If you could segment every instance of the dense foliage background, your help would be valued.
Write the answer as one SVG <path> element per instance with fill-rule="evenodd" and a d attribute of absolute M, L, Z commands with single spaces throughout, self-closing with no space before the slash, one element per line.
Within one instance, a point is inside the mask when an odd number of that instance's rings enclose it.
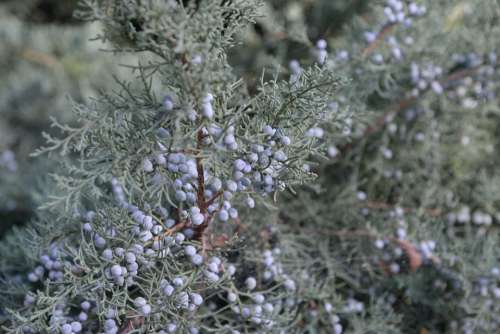
<path fill-rule="evenodd" d="M 498 333 L 500 329 L 500 173 L 498 169 L 500 71 L 498 61 L 500 4 L 494 0 L 388 1 L 279 0 L 85 1 L 17 0 L 0 3 L 0 332 L 15 333 Z"/>

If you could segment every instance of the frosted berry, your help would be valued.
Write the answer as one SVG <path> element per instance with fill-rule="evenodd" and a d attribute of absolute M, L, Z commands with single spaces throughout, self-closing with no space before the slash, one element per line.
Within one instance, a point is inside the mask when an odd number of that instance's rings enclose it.
<path fill-rule="evenodd" d="M 191 245 L 189 245 L 184 248 L 184 250 L 186 255 L 188 256 L 192 256 L 196 254 L 196 252 L 197 252 L 195 247 Z"/>
<path fill-rule="evenodd" d="M 256 279 L 252 277 L 248 277 L 245 282 L 246 285 L 249 290 L 251 290 L 255 289 L 255 288 L 257 284 Z"/>
<path fill-rule="evenodd" d="M 173 109 L 174 105 L 174 104 L 173 100 L 171 96 L 168 95 L 164 97 L 163 102 L 163 106 L 165 110 L 169 111 Z"/>
<path fill-rule="evenodd" d="M 72 334 L 73 330 L 72 331 L 72 326 L 69 324 L 64 324 L 61 328 L 61 333 L 64 334 Z"/>
<path fill-rule="evenodd" d="M 143 170 L 146 172 L 152 172 L 154 170 L 152 162 L 147 158 L 146 157 L 143 161 Z"/>
<path fill-rule="evenodd" d="M 200 306 L 203 302 L 203 299 L 201 295 L 196 293 L 191 293 L 190 298 L 191 296 L 191 300 L 196 306 Z"/>

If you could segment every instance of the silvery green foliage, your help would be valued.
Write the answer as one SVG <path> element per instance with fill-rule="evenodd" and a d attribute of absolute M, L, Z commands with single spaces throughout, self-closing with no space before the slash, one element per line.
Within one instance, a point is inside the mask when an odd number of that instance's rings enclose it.
<path fill-rule="evenodd" d="M 82 127 L 58 125 L 69 137 L 51 138 L 45 151 L 80 154 L 80 165 L 71 165 L 56 178 L 63 190 L 48 200 L 38 223 L 28 230 L 10 237 L 3 249 L 16 250 L 8 257 L 25 259 L 21 268 L 3 263 L 12 293 L 2 297 L 11 321 L 7 330 L 20 331 L 88 332 L 293 333 L 496 333 L 499 323 L 500 291 L 496 136 L 498 69 L 495 51 L 498 47 L 497 6 L 483 1 L 386 1 L 373 3 L 338 36 L 306 19 L 310 3 L 270 1 L 258 13 L 252 3 L 236 1 L 185 1 L 186 11 L 174 1 L 128 2 L 88 2 L 82 17 L 102 19 L 107 30 L 101 38 L 111 40 L 118 51 L 137 51 L 144 61 L 134 69 L 140 89 L 133 89 L 122 81 L 122 91 L 103 95 L 92 105 L 75 105 Z M 237 74 L 248 49 L 236 46 L 229 50 L 240 39 L 251 46 L 266 72 L 245 73 L 245 84 Z M 257 39 L 243 24 L 254 19 L 264 24 L 277 39 Z M 269 42 L 278 44 L 274 57 L 268 55 Z M 279 199 L 277 208 L 268 208 L 272 198 Z M 330 1 L 320 1 L 317 7 L 330 8 Z M 341 83 L 332 73 L 351 79 Z M 321 175 L 317 182 L 310 182 L 314 173 Z M 275 20 L 259 16 L 271 12 Z M 205 188 L 199 194 L 201 174 Z M 237 64 L 234 72 L 227 63 Z"/>
<path fill-rule="evenodd" d="M 330 151 L 333 160 L 320 170 L 320 182 L 303 188 L 282 203 L 283 238 L 296 245 L 297 253 L 290 256 L 305 264 L 314 259 L 316 274 L 309 285 L 321 287 L 309 292 L 309 302 L 317 305 L 337 299 L 343 299 L 336 308 L 342 310 L 351 297 L 364 304 L 358 315 L 341 310 L 339 318 L 346 332 L 405 333 L 416 331 L 443 333 L 491 333 L 499 330 L 499 289 L 498 191 L 497 158 L 494 150 L 498 135 L 494 129 L 498 113 L 499 74 L 497 56 L 498 40 L 494 37 L 499 31 L 495 21 L 499 14 L 497 4 L 480 2 L 418 2 L 384 1 L 382 6 L 374 5 L 364 17 L 356 19 L 341 40 L 332 39 L 328 44 L 337 46 L 325 59 L 325 66 L 334 69 L 352 79 L 352 84 L 340 87 L 337 103 L 339 108 L 350 108 L 371 118 L 367 123 L 355 122 L 344 131 L 354 135 L 347 140 L 337 135 Z M 306 320 L 313 327 L 330 322 L 328 314 L 319 312 Z M 322 48 L 316 47 L 314 52 L 318 57 Z M 339 293 L 338 285 L 348 285 Z"/>
<path fill-rule="evenodd" d="M 295 327 L 296 313 L 301 309 L 296 297 L 298 280 L 285 271 L 281 260 L 282 252 L 274 228 L 263 221 L 251 229 L 256 233 L 245 234 L 249 248 L 238 237 L 245 229 L 247 216 L 240 213 L 273 201 L 279 192 L 314 178 L 311 162 L 326 153 L 326 144 L 346 115 L 329 105 L 341 80 L 319 62 L 293 68 L 290 78 L 263 81 L 257 94 L 249 94 L 243 82 L 233 74 L 226 57 L 227 50 L 235 45 L 235 34 L 255 19 L 258 2 L 242 1 L 204 1 L 186 7 L 174 1 L 83 2 L 79 14 L 84 19 L 102 21 L 105 32 L 98 38 L 114 42 L 113 51 L 137 53 L 144 61 L 129 67 L 135 72 L 139 89 L 122 79 L 119 91 L 104 93 L 91 104 L 74 104 L 79 126 L 53 124 L 65 134 L 62 138 L 46 135 L 47 145 L 36 154 L 59 151 L 63 157 L 71 153 L 79 155 L 78 164 L 68 163 L 65 171 L 54 176 L 60 190 L 48 199 L 38 221 L 28 233 L 32 233 L 33 248 L 25 251 L 34 264 L 25 277 L 7 276 L 8 284 L 27 288 L 22 308 L 9 307 L 4 310 L 10 317 L 9 331 L 26 333 L 43 331 L 59 333 L 99 332 L 107 333 L 152 332 L 156 333 L 175 332 L 280 332 Z M 9 306 L 17 301 L 14 294 L 4 299 Z M 259 238 L 263 228 L 266 238 Z"/>

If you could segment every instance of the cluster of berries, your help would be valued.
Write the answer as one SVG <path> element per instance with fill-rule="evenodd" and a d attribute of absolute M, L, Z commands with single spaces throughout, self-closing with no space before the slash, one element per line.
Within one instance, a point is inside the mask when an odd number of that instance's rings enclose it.
<path fill-rule="evenodd" d="M 15 154 L 10 150 L 6 150 L 0 153 L 0 167 L 6 168 L 7 170 L 11 172 L 15 172 L 17 170 L 18 166 L 17 162 L 15 158 Z"/>

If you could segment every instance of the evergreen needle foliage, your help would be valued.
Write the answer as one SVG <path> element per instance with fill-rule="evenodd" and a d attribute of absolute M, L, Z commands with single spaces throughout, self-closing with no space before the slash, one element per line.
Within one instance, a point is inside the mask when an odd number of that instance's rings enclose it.
<path fill-rule="evenodd" d="M 52 173 L 54 184 L 45 193 L 35 220 L 25 227 L 14 230 L 2 240 L 0 316 L 5 333 L 497 333 L 500 329 L 500 178 L 497 168 L 499 66 L 497 61 L 500 9 L 493 1 L 410 1 L 392 0 L 334 6 L 327 0 L 316 3 L 245 0 L 178 1 L 174 0 L 82 0 L 76 13 L 81 20 L 101 23 L 102 31 L 96 38 L 110 46 L 107 51 L 121 60 L 131 76 L 117 75 L 113 84 L 87 103 L 74 102 L 71 125 L 53 118 L 53 127 L 62 134 L 43 133 L 47 143 L 33 154 L 58 160 L 63 166 Z M 354 15 L 343 29 L 328 30 L 328 17 Z M 0 157 L 0 168 L 14 169 L 15 161 L 7 150 Z"/>

